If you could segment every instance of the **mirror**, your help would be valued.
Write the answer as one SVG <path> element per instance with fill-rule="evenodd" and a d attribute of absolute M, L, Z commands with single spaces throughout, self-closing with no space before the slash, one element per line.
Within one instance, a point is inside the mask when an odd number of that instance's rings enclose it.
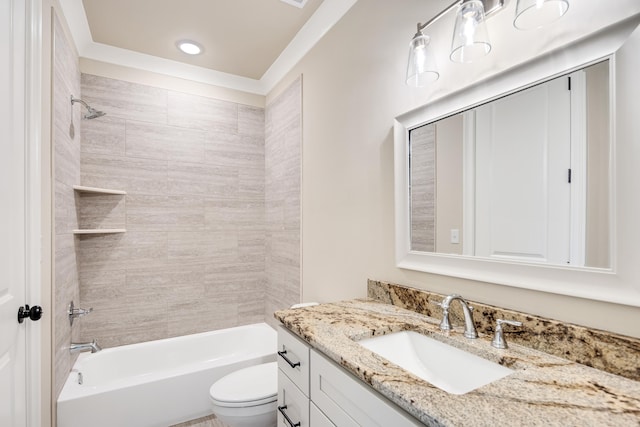
<path fill-rule="evenodd" d="M 409 130 L 409 177 L 411 250 L 472 256 L 512 261 L 606 268 L 610 267 L 610 145 L 609 71 L 610 61 L 606 60 L 453 115 Z"/>
<path fill-rule="evenodd" d="M 539 55 L 520 65 L 488 70 L 467 87 L 456 86 L 455 80 L 432 90 L 439 95 L 426 104 L 395 118 L 394 139 L 396 265 L 400 268 L 546 292 L 640 307 L 640 264 L 637 259 L 640 236 L 640 199 L 637 188 L 640 177 L 640 121 L 636 118 L 640 107 L 640 87 L 637 83 L 640 43 L 639 15 L 609 25 L 604 31 L 591 32 L 550 54 Z M 581 201 L 569 196 L 569 204 L 582 203 L 583 223 L 577 220 L 547 221 L 546 239 L 557 229 L 569 234 L 569 259 L 564 245 L 560 258 L 555 258 L 542 250 L 539 214 L 553 203 L 546 186 L 520 191 L 522 175 L 538 174 L 539 181 L 550 180 L 549 173 L 532 167 L 536 162 L 539 166 L 542 149 L 498 142 L 496 147 L 478 142 L 478 130 L 493 123 L 487 110 L 508 124 L 515 124 L 517 135 L 531 136 L 537 130 L 528 119 L 534 109 L 527 108 L 528 116 L 511 117 L 520 101 L 520 95 L 543 88 L 545 82 L 559 82 L 576 72 L 588 73 L 602 66 L 608 71 L 608 99 L 586 107 L 586 115 L 608 116 L 608 126 L 600 121 L 597 131 L 586 128 L 587 138 L 594 138 L 593 132 L 607 134 L 609 138 L 599 137 L 601 154 L 591 154 L 596 147 L 587 143 L 580 159 L 574 160 L 575 150 L 571 151 L 572 186 L 582 179 L 585 200 Z M 479 241 L 486 230 L 486 220 L 515 234 L 528 235 L 536 245 L 516 245 L 522 238 L 507 240 L 503 236 L 489 237 L 488 251 Z M 438 133 L 443 140 L 454 134 L 456 142 L 449 153 L 438 144 Z M 434 167 L 419 169 L 420 156 L 433 157 Z M 447 180 L 463 194 L 447 198 L 457 192 L 442 188 L 438 180 Z M 419 145 L 419 138 L 435 138 L 432 151 Z M 456 166 L 436 167 L 435 162 L 447 162 L 441 155 L 455 160 Z M 498 188 L 487 184 L 495 181 L 494 164 L 500 178 Z M 419 217 L 430 209 L 432 219 L 421 222 Z M 548 122 L 567 115 L 566 111 L 546 118 Z M 431 227 L 431 243 L 421 232 Z M 610 114 L 588 112 L 597 106 Z M 586 165 L 581 174 L 573 170 L 577 164 Z M 513 52 L 505 50 L 501 60 L 507 60 Z M 598 214 L 592 213 L 592 202 L 600 209 Z M 570 258 L 581 251 L 584 260 Z M 517 178 L 504 178 L 513 169 Z M 439 215 L 441 208 L 455 213 Z M 485 154 L 499 149 L 498 157 Z M 432 184 L 421 182 L 429 174 Z M 509 152 L 504 158 L 518 161 L 503 161 L 500 156 Z M 603 184 L 601 189 L 591 188 L 598 183 Z M 459 77 L 452 65 L 452 76 Z M 569 179 L 566 170 L 561 179 Z M 555 161 L 550 155 L 545 161 Z"/>

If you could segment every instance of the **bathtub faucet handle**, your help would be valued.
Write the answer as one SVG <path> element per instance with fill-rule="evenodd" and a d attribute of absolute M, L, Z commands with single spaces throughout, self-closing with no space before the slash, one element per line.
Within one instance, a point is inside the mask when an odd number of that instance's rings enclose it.
<path fill-rule="evenodd" d="M 69 305 L 67 313 L 68 313 L 70 324 L 73 325 L 73 320 L 76 318 L 81 317 L 87 315 L 93 311 L 93 308 L 84 309 L 82 308 L 76 308 L 73 301 L 71 301 Z"/>

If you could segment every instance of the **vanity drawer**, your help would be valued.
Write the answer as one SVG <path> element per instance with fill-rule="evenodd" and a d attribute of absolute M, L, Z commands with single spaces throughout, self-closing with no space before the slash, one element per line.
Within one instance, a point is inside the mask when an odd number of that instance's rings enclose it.
<path fill-rule="evenodd" d="M 409 427 L 424 426 L 420 422 L 378 394 L 373 390 L 316 351 L 311 349 L 311 360 L 312 370 L 310 384 L 311 399 L 323 413 L 327 417 L 337 426 L 344 427 L 357 427 L 361 426 L 372 427 Z"/>
<path fill-rule="evenodd" d="M 310 401 L 282 371 L 278 369 L 278 409 L 277 418 L 278 420 L 277 427 L 292 427 L 298 423 L 300 427 L 309 427 L 309 409 Z"/>
<path fill-rule="evenodd" d="M 310 421 L 311 427 L 336 427 L 317 407 L 313 402 L 310 405 Z"/>
<path fill-rule="evenodd" d="M 279 369 L 307 396 L 309 396 L 309 346 L 304 342 L 295 336 L 283 327 L 279 325 L 278 330 L 278 352 L 277 359 Z"/>

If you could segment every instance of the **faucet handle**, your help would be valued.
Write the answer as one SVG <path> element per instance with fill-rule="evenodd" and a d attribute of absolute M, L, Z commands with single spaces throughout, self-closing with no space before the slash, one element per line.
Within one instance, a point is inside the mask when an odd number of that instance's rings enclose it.
<path fill-rule="evenodd" d="M 496 348 L 503 349 L 508 348 L 507 342 L 504 338 L 502 325 L 506 324 L 514 326 L 522 326 L 522 322 L 518 321 L 499 319 L 497 319 L 495 332 L 491 345 Z"/>
<path fill-rule="evenodd" d="M 90 314 L 93 310 L 93 308 L 84 309 L 82 308 L 76 308 L 73 301 L 71 301 L 68 307 L 67 313 L 69 317 L 71 327 L 73 324 L 73 320 L 76 318 L 84 316 Z"/>

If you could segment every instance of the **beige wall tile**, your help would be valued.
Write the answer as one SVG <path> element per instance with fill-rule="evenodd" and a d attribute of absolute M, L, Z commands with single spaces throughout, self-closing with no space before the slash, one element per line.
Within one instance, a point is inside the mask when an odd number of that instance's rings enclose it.
<path fill-rule="evenodd" d="M 205 225 L 207 230 L 264 230 L 264 201 L 260 199 L 219 199 L 207 198 L 205 206 Z"/>
<path fill-rule="evenodd" d="M 152 123 L 139 122 L 128 120 L 126 124 L 126 156 L 131 157 L 137 157 L 162 160 L 176 160 L 190 162 L 201 162 L 204 157 L 205 131 L 169 126 Z"/>
<path fill-rule="evenodd" d="M 205 215 L 204 202 L 201 197 L 185 195 L 167 196 L 145 195 L 127 195 L 127 205 L 126 222 L 128 231 L 154 231 L 205 230 Z"/>
<path fill-rule="evenodd" d="M 168 194 L 181 194 L 216 197 L 227 198 L 237 197 L 239 188 L 238 168 L 234 167 L 197 163 L 190 163 L 171 161 L 168 164 Z"/>
<path fill-rule="evenodd" d="M 83 154 L 81 163 L 82 171 L 81 181 L 83 185 L 88 186 L 123 190 L 131 194 L 141 194 L 164 195 L 167 190 L 167 162 L 156 160 L 92 154 Z"/>
<path fill-rule="evenodd" d="M 122 234 L 102 235 L 85 235 L 78 237 L 79 246 L 77 255 L 81 274 L 90 270 L 106 270 L 111 269 L 116 270 L 126 268 L 157 266 L 158 267 L 167 263 L 167 232 L 129 232 Z"/>
<path fill-rule="evenodd" d="M 82 124 L 81 141 L 81 153 L 100 154 L 115 156 L 121 156 L 125 155 L 125 120 L 108 114 L 99 118 L 90 120 L 83 120 Z"/>
<path fill-rule="evenodd" d="M 83 99 L 93 107 L 106 113 L 110 116 L 130 120 L 150 122 L 161 124 L 167 124 L 167 91 L 163 89 L 87 74 L 82 74 L 81 78 Z"/>
<path fill-rule="evenodd" d="M 207 132 L 205 148 L 205 159 L 206 163 L 229 166 L 246 167 L 264 168 L 264 138 L 259 138 L 219 132 Z"/>
<path fill-rule="evenodd" d="M 76 357 L 69 352 L 70 342 L 78 337 L 79 328 L 71 327 L 67 313 L 67 306 L 71 300 L 79 301 L 79 285 L 76 255 L 76 242 L 72 232 L 78 223 L 73 185 L 80 183 L 80 138 L 81 130 L 80 109 L 71 107 L 70 94 L 79 95 L 80 89 L 80 77 L 77 58 L 64 34 L 60 23 L 56 17 L 53 28 L 54 33 L 53 78 L 53 142 L 54 186 L 53 193 L 55 235 L 53 239 L 54 249 L 54 264 L 52 317 L 55 328 L 53 335 L 53 397 L 57 399 Z M 71 138 L 69 130 L 73 115 L 75 138 Z"/>
<path fill-rule="evenodd" d="M 264 138 L 265 126 L 265 118 L 264 109 L 245 105 L 238 105 L 238 134 L 251 136 L 259 138 Z"/>
<path fill-rule="evenodd" d="M 76 210 L 79 217 L 78 222 L 80 228 L 85 229 L 115 229 L 126 228 L 125 208 L 126 210 L 125 196 L 121 195 L 109 195 L 89 193 L 76 193 Z"/>
<path fill-rule="evenodd" d="M 235 134 L 238 134 L 238 104 L 199 96 L 170 91 L 168 95 L 168 122 L 170 125 L 194 129 L 198 129 Z"/>
<path fill-rule="evenodd" d="M 301 185 L 300 176 L 302 134 L 300 125 L 302 112 L 301 95 L 301 79 L 297 80 L 279 96 L 267 105 L 265 124 L 265 211 L 266 229 L 265 268 L 266 286 L 265 319 L 274 326 L 273 312 L 291 305 L 300 302 L 300 198 Z"/>

